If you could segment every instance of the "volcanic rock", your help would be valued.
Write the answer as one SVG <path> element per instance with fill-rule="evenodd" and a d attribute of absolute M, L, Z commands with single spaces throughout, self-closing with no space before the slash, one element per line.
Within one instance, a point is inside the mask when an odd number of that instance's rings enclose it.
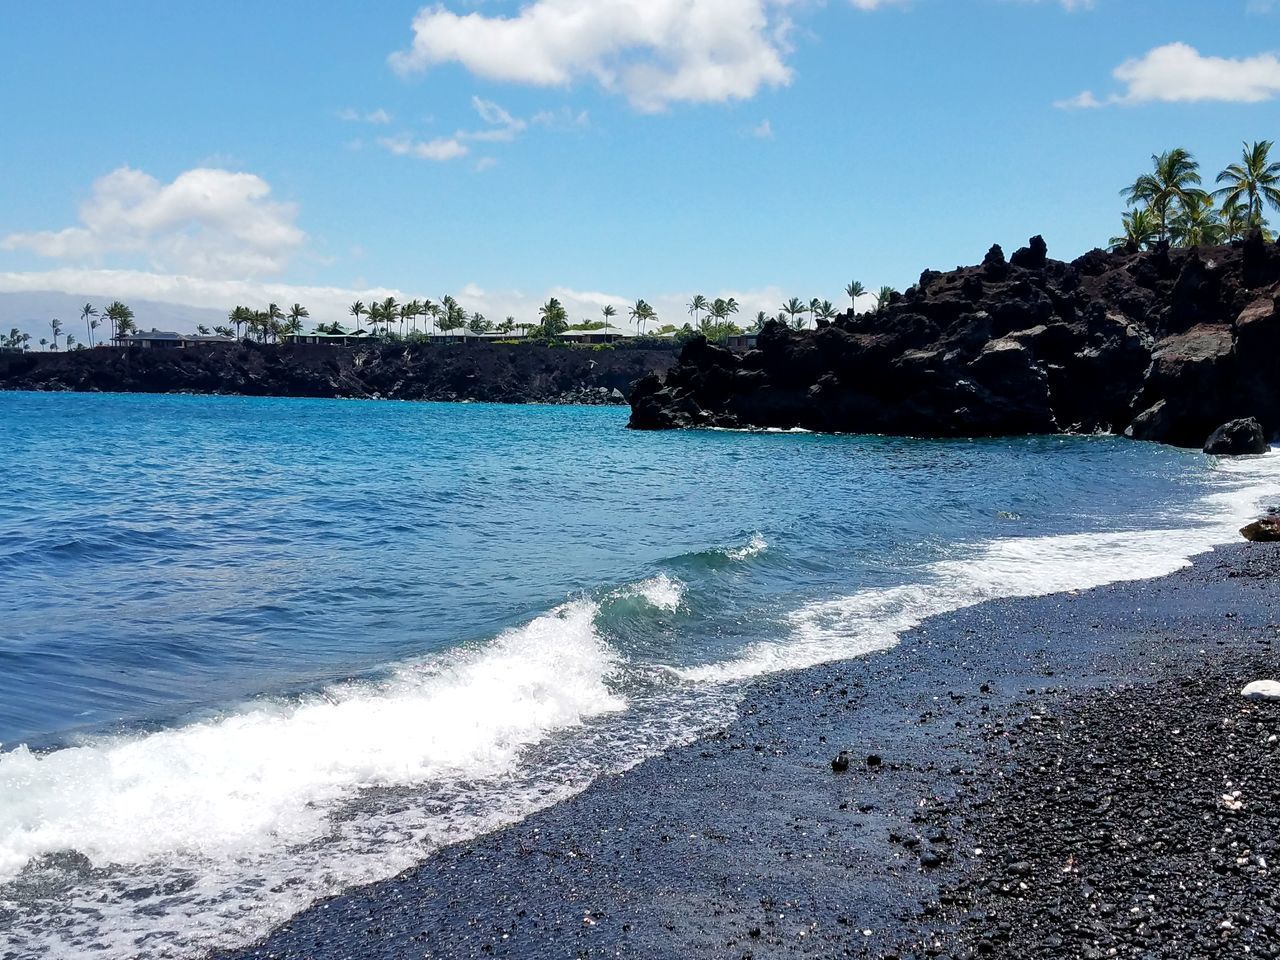
<path fill-rule="evenodd" d="M 633 429 L 696 427 L 803 428 L 820 431 L 938 436 L 978 436 L 1104 432 L 1198 448 L 1218 426 L 1247 416 L 1257 420 L 1265 437 L 1280 431 L 1280 382 L 1273 370 L 1280 348 L 1280 249 L 1259 239 L 1191 251 L 1162 244 L 1152 251 L 1093 251 L 1071 263 L 1051 260 L 1040 237 L 1007 260 L 997 244 L 979 264 L 945 273 L 925 270 L 916 285 L 873 313 L 846 312 L 822 330 L 795 330 L 776 320 L 764 324 L 754 350 L 739 355 L 695 338 L 668 375 L 641 380 L 631 397 Z"/>
<path fill-rule="evenodd" d="M 1249 541 L 1259 543 L 1269 543 L 1280 542 L 1280 517 L 1270 516 L 1252 523 L 1241 530 L 1241 534 Z"/>
<path fill-rule="evenodd" d="M 1232 421 L 1220 427 L 1211 434 L 1204 448 L 1207 454 L 1228 456 L 1264 454 L 1270 449 L 1266 435 L 1261 424 L 1255 418 L 1246 418 Z"/>

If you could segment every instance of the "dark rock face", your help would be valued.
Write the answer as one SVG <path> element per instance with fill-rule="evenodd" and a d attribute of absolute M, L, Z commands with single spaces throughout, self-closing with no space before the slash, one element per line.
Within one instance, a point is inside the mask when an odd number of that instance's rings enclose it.
<path fill-rule="evenodd" d="M 1211 434 L 1204 449 L 1207 454 L 1230 456 L 1265 454 L 1269 449 L 1267 438 L 1262 426 L 1256 419 L 1247 418 L 1230 422 L 1220 427 Z"/>
<path fill-rule="evenodd" d="M 1169 249 L 1165 244 L 1150 252 L 1091 252 L 1071 263 L 1052 260 L 1039 236 L 1007 260 L 1000 246 L 993 246 L 980 265 L 944 273 L 924 271 L 918 284 L 880 312 L 855 316 L 847 312 L 823 330 L 795 331 L 775 321 L 762 330 L 756 350 L 741 356 L 700 341 L 690 342 L 670 375 L 642 380 L 632 398 L 632 428 L 649 429 L 710 426 L 739 428 L 798 427 L 824 431 L 942 436 L 981 436 L 1060 432 L 1122 432 L 1135 438 L 1199 448 L 1218 425 L 1243 417 L 1256 417 L 1266 438 L 1280 432 L 1280 378 L 1273 373 L 1280 347 L 1280 248 L 1257 237 L 1231 245 L 1197 250 Z"/>
<path fill-rule="evenodd" d="M 1242 529 L 1241 533 L 1248 541 L 1260 543 L 1275 543 L 1280 542 L 1280 517 L 1271 516 L 1257 521 Z"/>
<path fill-rule="evenodd" d="M 676 359 L 672 351 L 633 349 L 597 350 L 554 348 L 539 344 L 428 344 L 351 348 L 320 346 L 277 346 L 247 343 L 230 346 L 180 350 L 100 349 L 62 353 L 34 353 L 0 356 L 0 389 L 120 392 L 233 394 L 257 396 L 341 397 L 483 402 L 621 404 L 635 381 L 653 372 L 665 372 Z"/>

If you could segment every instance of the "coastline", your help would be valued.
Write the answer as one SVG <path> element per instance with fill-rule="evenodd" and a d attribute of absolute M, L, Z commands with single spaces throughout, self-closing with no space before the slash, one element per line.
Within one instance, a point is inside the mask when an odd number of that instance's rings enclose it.
<path fill-rule="evenodd" d="M 1187 708 L 1185 690 L 1211 688 L 1217 704 L 1244 706 L 1235 684 L 1275 666 L 1278 547 L 1243 544 L 1220 547 L 1170 576 L 1042 597 L 993 601 L 927 620 L 886 652 L 759 679 L 750 685 L 733 721 L 722 730 L 595 782 L 581 794 L 503 830 L 443 849 L 398 877 L 318 903 L 251 948 L 214 954 L 221 958 L 629 956 L 644 957 L 1015 955 L 1029 944 L 1052 950 L 1043 929 L 1011 922 L 1060 908 L 1036 901 L 1039 884 L 993 876 L 980 850 L 1025 841 L 1048 823 L 1022 819 L 1017 832 L 1004 829 L 1011 784 L 1055 788 L 1051 778 L 1034 778 L 1046 718 L 1088 717 L 1099 701 L 1120 703 L 1122 718 L 1145 704 L 1151 716 Z M 1118 730 L 1092 730 L 1088 746 L 1110 751 L 1116 771 L 1148 746 Z M 1257 904 L 1250 932 L 1264 936 L 1277 917 L 1274 900 Z M 1222 792 L 1221 783 L 1181 784 L 1212 807 Z M 1205 900 L 1205 918 L 1183 913 L 1187 922 L 1227 936 Z M 829 761 L 845 748 L 855 761 L 845 775 L 833 775 Z M 1257 881 L 1257 873 L 1214 874 L 1220 885 Z M 1086 933 L 1098 942 L 1109 929 L 1105 914 Z M 1157 777 L 1152 796 L 1176 796 Z M 1078 956 L 1068 936 L 1061 956 Z M 1150 834 L 1169 826 L 1156 815 Z"/>
<path fill-rule="evenodd" d="M 186 349 L 112 349 L 0 355 L 0 391 L 173 394 L 412 400 L 420 401 L 624 405 L 633 383 L 650 373 L 666 370 L 676 362 L 675 349 L 553 347 L 536 343 L 416 344 L 361 348 L 297 345 L 244 344 Z"/>

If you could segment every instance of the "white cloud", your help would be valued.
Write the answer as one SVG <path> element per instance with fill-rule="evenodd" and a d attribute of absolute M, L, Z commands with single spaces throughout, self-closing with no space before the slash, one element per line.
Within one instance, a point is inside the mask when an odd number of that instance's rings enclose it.
<path fill-rule="evenodd" d="M 444 137 L 423 141 L 415 140 L 405 134 L 397 137 L 382 138 L 377 142 L 395 156 L 405 156 L 435 161 L 446 161 L 463 157 L 469 154 L 469 148 L 455 137 Z"/>
<path fill-rule="evenodd" d="M 434 291 L 396 287 L 294 285 L 260 280 L 214 280 L 183 275 L 138 271 L 67 268 L 36 272 L 0 272 L 0 293 L 64 293 L 97 299 L 120 299 L 125 302 L 142 301 L 227 312 L 237 304 L 253 305 L 302 303 L 309 308 L 313 322 L 346 321 L 348 305 L 359 298 L 367 303 L 390 296 L 400 300 L 429 297 L 437 302 L 447 290 Z M 540 292 L 489 289 L 471 282 L 452 289 L 462 306 L 497 322 L 509 315 L 521 322 L 537 323 L 538 307 L 552 296 L 564 303 L 572 321 L 602 319 L 601 307 L 611 304 L 618 310 L 615 322 L 630 327 L 626 312 L 637 297 L 645 297 L 657 311 L 659 320 L 652 327 L 668 323 L 679 326 L 692 320 L 686 308 L 692 293 L 665 293 L 641 290 L 628 295 L 555 286 Z M 736 320 L 743 326 L 750 325 L 759 309 L 774 317 L 788 296 L 779 286 L 747 290 L 703 291 L 710 297 L 737 298 L 741 308 Z M 172 328 L 175 324 L 161 319 L 155 322 Z M 835 298 L 841 310 L 848 299 Z"/>
<path fill-rule="evenodd" d="M 378 125 L 390 124 L 393 120 L 392 115 L 384 109 L 379 108 L 363 114 L 356 110 L 348 108 L 338 112 L 339 119 L 348 122 L 360 122 Z"/>
<path fill-rule="evenodd" d="M 145 259 L 155 270 L 180 272 L 200 277 L 269 275 L 281 271 L 306 240 L 306 234 L 296 226 L 296 205 L 272 200 L 270 185 L 257 175 L 203 167 L 184 172 L 167 184 L 140 170 L 122 167 L 98 179 L 80 210 L 80 225 L 60 230 L 12 233 L 0 240 L 0 249 L 29 250 L 43 257 L 97 265 L 114 256 Z"/>
<path fill-rule="evenodd" d="M 471 152 L 470 143 L 508 143 L 513 141 L 533 125 L 547 127 L 581 127 L 588 123 L 586 111 L 575 114 L 568 111 L 555 112 L 541 111 L 528 120 L 516 117 L 495 102 L 474 95 L 470 103 L 486 126 L 472 130 L 460 129 L 450 136 L 418 141 L 407 134 L 379 139 L 378 143 L 394 155 L 444 162 L 468 156 Z M 485 169 L 492 164 L 492 158 L 482 158 L 476 169 Z"/>
<path fill-rule="evenodd" d="M 770 140 L 774 139 L 775 134 L 769 119 L 765 119 L 758 124 L 754 126 L 748 131 L 751 136 L 760 139 L 766 139 Z"/>
<path fill-rule="evenodd" d="M 563 88 L 581 78 L 592 78 L 605 89 L 625 95 L 640 111 L 659 111 L 674 102 L 719 102 L 753 97 L 762 87 L 789 84 L 792 70 L 784 63 L 790 22 L 784 11 L 794 0 L 532 0 L 511 17 L 455 13 L 440 4 L 422 9 L 413 22 L 414 39 L 410 49 L 392 54 L 389 62 L 402 74 L 421 72 L 445 63 L 458 63 L 474 74 L 487 79 Z"/>
<path fill-rule="evenodd" d="M 1280 57 L 1270 53 L 1241 58 L 1205 56 L 1186 43 L 1172 43 L 1154 49 L 1139 58 L 1129 60 L 1117 67 L 1112 75 L 1125 86 L 1124 92 L 1098 99 L 1090 90 L 1057 104 L 1065 108 L 1094 108 L 1113 104 L 1132 105 L 1155 102 L 1221 102 L 1254 103 L 1269 101 L 1280 95 Z"/>

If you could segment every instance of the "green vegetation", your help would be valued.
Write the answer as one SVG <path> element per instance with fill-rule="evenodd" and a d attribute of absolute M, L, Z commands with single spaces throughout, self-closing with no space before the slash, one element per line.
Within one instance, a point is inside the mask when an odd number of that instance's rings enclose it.
<path fill-rule="evenodd" d="M 1280 211 L 1280 161 L 1271 161 L 1272 141 L 1244 143 L 1240 160 L 1226 167 L 1215 179 L 1220 188 L 1211 192 L 1203 189 L 1199 163 L 1187 150 L 1178 147 L 1152 157 L 1153 169 L 1120 192 L 1132 209 L 1123 215 L 1121 233 L 1109 241 L 1112 248 L 1147 249 L 1164 240 L 1175 246 L 1189 247 L 1218 244 L 1241 239 L 1255 228 L 1271 239 L 1265 214 L 1268 205 Z"/>

